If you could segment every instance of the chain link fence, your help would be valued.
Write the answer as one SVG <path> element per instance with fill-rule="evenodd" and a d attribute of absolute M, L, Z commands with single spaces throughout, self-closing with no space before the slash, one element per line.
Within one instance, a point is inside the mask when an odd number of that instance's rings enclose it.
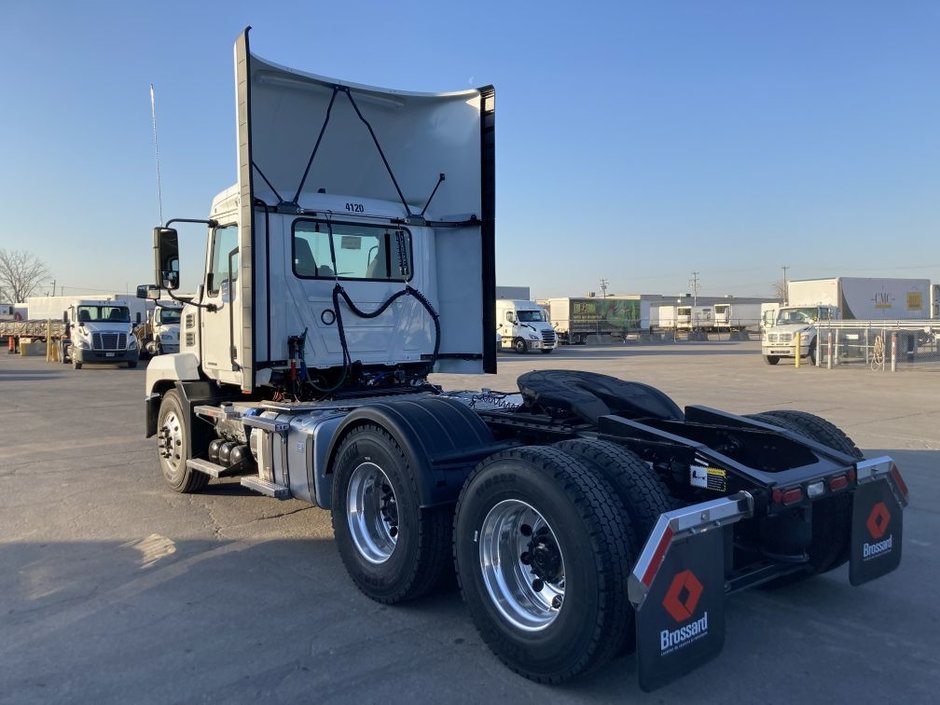
<path fill-rule="evenodd" d="M 817 323 L 816 356 L 817 366 L 828 368 L 845 365 L 854 366 L 865 366 L 877 371 L 896 371 L 903 368 L 930 368 L 940 370 L 940 320 L 922 320 L 918 321 L 821 321 Z"/>

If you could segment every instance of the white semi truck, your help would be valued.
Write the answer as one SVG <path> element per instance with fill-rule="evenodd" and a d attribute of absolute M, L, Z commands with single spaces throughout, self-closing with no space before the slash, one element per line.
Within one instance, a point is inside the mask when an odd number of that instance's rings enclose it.
<path fill-rule="evenodd" d="M 107 297 L 97 298 L 61 296 L 29 297 L 27 301 L 27 320 L 6 324 L 0 335 L 10 335 L 35 339 L 44 339 L 48 328 L 47 322 L 52 321 L 52 341 L 58 346 L 60 359 L 64 363 L 71 362 L 75 369 L 81 369 L 84 364 L 100 363 L 117 364 L 123 363 L 130 368 L 136 367 L 139 357 L 137 342 L 132 332 L 133 325 L 131 313 L 125 300 Z M 139 312 L 135 318 L 139 322 L 140 316 Z"/>
<path fill-rule="evenodd" d="M 767 581 L 794 581 L 849 563 L 852 584 L 861 584 L 898 567 L 906 489 L 891 458 L 864 459 L 845 434 L 818 417 L 789 410 L 743 417 L 696 405 L 681 409 L 662 392 L 641 383 L 570 370 L 535 371 L 519 377 L 517 393 L 446 391 L 428 382 L 429 372 L 495 372 L 495 99 L 492 87 L 441 94 L 420 94 L 365 87 L 277 66 L 249 52 L 248 30 L 235 42 L 238 183 L 215 197 L 207 219 L 206 268 L 196 295 L 183 305 L 181 352 L 154 358 L 146 373 L 146 434 L 156 438 L 158 464 L 170 489 L 196 493 L 213 478 L 240 476 L 242 485 L 275 498 L 295 497 L 331 512 L 336 545 L 353 583 L 368 597 L 386 605 L 420 597 L 455 569 L 469 613 L 485 642 L 510 667 L 535 682 L 560 683 L 635 648 L 641 687 L 650 690 L 711 659 L 723 646 L 725 594 Z M 154 230 L 155 277 L 170 294 L 179 286 L 179 235 L 172 220 Z"/>
<path fill-rule="evenodd" d="M 767 364 L 776 365 L 780 359 L 793 358 L 798 354 L 815 364 L 817 351 L 817 322 L 828 320 L 893 321 L 930 319 L 931 313 L 931 292 L 929 280 L 916 279 L 835 277 L 826 279 L 790 281 L 787 285 L 787 305 L 778 309 L 773 326 L 762 331 L 762 354 Z M 797 354 L 797 340 L 800 348 Z"/>
<path fill-rule="evenodd" d="M 554 328 L 546 319 L 544 308 L 532 301 L 513 299 L 496 299 L 496 312 L 497 332 L 500 337 L 500 346 L 504 349 L 510 349 L 522 354 L 532 351 L 540 351 L 544 354 L 552 353 L 558 343 Z"/>
<path fill-rule="evenodd" d="M 179 352 L 180 329 L 182 306 L 181 302 L 171 301 L 157 301 L 148 312 L 146 321 L 142 324 L 137 326 L 134 331 L 142 355 L 154 356 L 164 354 L 170 354 Z M 149 295 L 148 287 L 142 286 L 138 292 L 138 297 L 145 298 Z"/>

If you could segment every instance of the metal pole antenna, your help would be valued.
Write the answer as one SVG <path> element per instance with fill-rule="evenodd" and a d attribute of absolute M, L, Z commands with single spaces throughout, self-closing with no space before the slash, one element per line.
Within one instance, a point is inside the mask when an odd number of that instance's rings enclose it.
<path fill-rule="evenodd" d="M 151 82 L 150 87 L 150 93 L 152 120 L 153 138 L 153 142 L 155 158 L 157 186 L 158 203 L 159 223 L 162 225 L 164 221 L 163 217 L 162 188 L 158 143 L 156 118 L 155 109 L 155 95 L 154 86 Z"/>

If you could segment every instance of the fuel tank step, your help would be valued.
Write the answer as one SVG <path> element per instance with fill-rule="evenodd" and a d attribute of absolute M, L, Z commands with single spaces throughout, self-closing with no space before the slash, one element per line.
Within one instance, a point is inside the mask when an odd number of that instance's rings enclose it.
<path fill-rule="evenodd" d="M 239 466 L 227 467 L 207 460 L 199 459 L 190 459 L 186 461 L 188 468 L 201 472 L 215 478 L 226 476 L 236 475 L 245 471 L 245 469 Z"/>
<path fill-rule="evenodd" d="M 265 495 L 276 499 L 283 500 L 289 499 L 291 496 L 289 488 L 275 483 L 264 480 L 254 475 L 241 478 L 241 485 Z"/>

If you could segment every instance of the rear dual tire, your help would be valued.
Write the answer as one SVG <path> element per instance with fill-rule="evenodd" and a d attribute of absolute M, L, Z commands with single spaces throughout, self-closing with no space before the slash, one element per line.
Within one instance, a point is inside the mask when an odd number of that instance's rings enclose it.
<path fill-rule="evenodd" d="M 795 573 L 769 582 L 765 587 L 772 588 L 794 583 L 809 577 L 833 570 L 845 564 L 849 558 L 851 533 L 852 498 L 849 493 L 842 493 L 812 503 L 812 539 L 807 551 L 809 561 L 804 572 Z M 795 432 L 821 444 L 859 460 L 863 459 L 863 454 L 854 442 L 837 426 L 819 416 L 796 410 L 774 410 L 748 416 L 750 418 Z"/>
<path fill-rule="evenodd" d="M 559 683 L 602 665 L 622 650 L 627 633 L 633 631 L 633 611 L 627 596 L 627 580 L 637 552 L 624 506 L 597 468 L 555 447 L 523 447 L 497 453 L 482 462 L 468 479 L 458 501 L 454 531 L 454 559 L 464 601 L 478 632 L 495 654 L 511 669 L 535 682 Z"/>

